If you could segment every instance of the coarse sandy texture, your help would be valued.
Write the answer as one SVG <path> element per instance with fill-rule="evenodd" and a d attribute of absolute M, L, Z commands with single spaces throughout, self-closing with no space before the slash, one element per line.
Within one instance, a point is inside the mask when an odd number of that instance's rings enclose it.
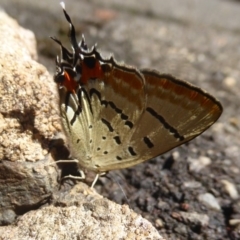
<path fill-rule="evenodd" d="M 50 87 L 45 84 L 51 78 L 44 67 L 35 61 L 37 57 L 36 50 L 36 41 L 32 32 L 24 29 L 18 25 L 16 21 L 8 17 L 4 12 L 0 12 L 1 23 L 0 28 L 1 35 L 0 52 L 0 160 L 0 183 L 1 193 L 0 198 L 1 203 L 0 210 L 1 210 L 0 221 L 3 225 L 11 223 L 17 215 L 21 214 L 30 209 L 41 205 L 48 199 L 53 189 L 57 187 L 57 174 L 56 167 L 52 166 L 44 168 L 47 158 L 52 158 L 48 151 L 48 145 L 51 138 L 62 128 L 59 122 L 58 107 L 51 105 L 53 99 L 53 92 Z"/>
<path fill-rule="evenodd" d="M 114 239 L 145 240 L 159 240 L 163 239 L 153 227 L 150 222 L 140 216 L 133 211 L 126 205 L 119 205 L 104 198 L 98 194 L 94 190 L 90 190 L 88 186 L 82 183 L 80 183 L 68 191 L 61 192 L 62 195 L 54 196 L 54 205 L 47 206 L 37 210 L 32 210 L 20 217 L 15 225 L 0 227 L 0 239 L 8 240 L 9 239 L 57 239 L 61 240 L 70 239 L 90 239 L 103 239 L 110 240 Z"/>

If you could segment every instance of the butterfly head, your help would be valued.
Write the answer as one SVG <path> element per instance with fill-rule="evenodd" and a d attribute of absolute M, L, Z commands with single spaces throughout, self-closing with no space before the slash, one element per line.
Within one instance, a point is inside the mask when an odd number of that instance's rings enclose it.
<path fill-rule="evenodd" d="M 81 88 L 81 85 L 85 85 L 90 79 L 95 79 L 103 76 L 103 70 L 101 66 L 101 56 L 97 50 L 95 45 L 90 49 L 89 49 L 82 34 L 82 39 L 79 44 L 77 43 L 75 29 L 70 17 L 65 9 L 64 3 L 61 3 L 65 17 L 69 24 L 69 36 L 72 48 L 71 52 L 62 45 L 61 41 L 53 37 L 50 38 L 60 45 L 61 51 L 60 59 L 58 56 L 56 59 L 56 73 L 54 77 L 54 81 L 58 84 L 59 88 L 65 87 L 66 91 L 75 94 L 78 88 Z"/>

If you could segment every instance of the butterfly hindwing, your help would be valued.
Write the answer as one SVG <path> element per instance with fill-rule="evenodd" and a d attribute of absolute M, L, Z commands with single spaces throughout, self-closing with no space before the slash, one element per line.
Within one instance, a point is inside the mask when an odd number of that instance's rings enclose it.
<path fill-rule="evenodd" d="M 155 71 L 149 70 L 143 70 L 142 73 L 145 76 L 147 101 L 144 114 L 132 138 L 133 143 L 137 139 L 141 144 L 136 144 L 139 148 L 140 154 L 143 158 L 138 161 L 144 161 L 148 159 L 159 155 L 194 138 L 211 126 L 219 117 L 222 111 L 222 108 L 219 102 L 214 98 L 202 90 L 184 81 L 178 80 L 171 76 L 166 74 L 161 74 Z M 142 142 L 138 140 L 142 138 Z"/>

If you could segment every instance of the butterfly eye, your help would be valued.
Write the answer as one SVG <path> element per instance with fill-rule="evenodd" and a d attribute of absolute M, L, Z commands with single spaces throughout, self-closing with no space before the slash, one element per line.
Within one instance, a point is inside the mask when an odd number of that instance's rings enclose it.
<path fill-rule="evenodd" d="M 54 80 L 55 82 L 60 84 L 64 82 L 65 78 L 65 76 L 61 73 L 56 73 L 54 77 Z"/>

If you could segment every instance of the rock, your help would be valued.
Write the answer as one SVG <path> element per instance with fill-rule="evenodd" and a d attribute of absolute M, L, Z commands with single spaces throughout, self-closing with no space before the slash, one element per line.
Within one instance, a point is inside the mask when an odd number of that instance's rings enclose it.
<path fill-rule="evenodd" d="M 225 85 L 225 86 L 230 88 L 230 89 L 234 87 L 236 84 L 236 79 L 232 77 L 229 76 L 227 77 L 223 80 L 223 82 Z"/>
<path fill-rule="evenodd" d="M 211 159 L 207 157 L 203 156 L 200 156 L 198 159 L 188 158 L 189 166 L 190 164 L 189 169 L 190 171 L 197 172 L 201 171 L 202 169 L 210 164 L 211 164 Z"/>
<path fill-rule="evenodd" d="M 221 181 L 224 186 L 225 190 L 232 199 L 238 199 L 239 195 L 235 185 L 227 180 L 221 180 Z"/>
<path fill-rule="evenodd" d="M 206 194 L 201 194 L 198 196 L 198 200 L 206 206 L 211 209 L 219 211 L 221 210 L 221 208 L 217 200 L 213 195 L 209 193 L 204 193 Z"/>
<path fill-rule="evenodd" d="M 184 223 L 190 223 L 196 225 L 201 225 L 199 226 L 204 227 L 208 226 L 209 222 L 209 217 L 205 214 L 201 214 L 194 212 L 189 213 L 187 212 L 180 212 L 180 214 L 182 218 Z"/>
<path fill-rule="evenodd" d="M 157 228 L 161 228 L 165 226 L 164 225 L 163 221 L 159 218 L 155 220 L 155 225 Z"/>
<path fill-rule="evenodd" d="M 102 197 L 83 183 L 80 183 L 70 190 L 54 196 L 54 205 L 48 206 L 37 210 L 31 211 L 25 214 L 18 219 L 17 224 L 13 226 L 1 227 L 0 230 L 1 239 L 60 239 L 104 239 L 108 240 L 115 239 L 153 239 L 158 240 L 162 239 L 155 228 L 145 219 L 128 208 L 127 204 L 122 206 L 112 202 Z"/>
<path fill-rule="evenodd" d="M 240 225 L 240 219 L 230 219 L 229 221 L 229 225 L 232 226 L 236 226 Z"/>
<path fill-rule="evenodd" d="M 186 188 L 192 189 L 196 189 L 201 187 L 203 185 L 199 182 L 195 181 L 187 181 L 189 182 L 184 182 L 183 186 Z"/>
<path fill-rule="evenodd" d="M 0 121 L 1 125 L 0 130 L 0 156 L 2 161 L 0 163 L 0 190 L 1 194 L 0 199 L 1 203 L 0 212 L 1 217 L 0 220 L 2 224 L 8 224 L 15 220 L 16 216 L 39 206 L 50 197 L 51 193 L 57 186 L 57 172 L 54 166 L 46 166 L 47 160 L 52 161 L 51 155 L 48 152 L 47 147 L 50 140 L 60 128 L 58 109 L 55 98 L 54 90 L 55 88 L 49 75 L 46 68 L 36 62 L 36 42 L 33 33 L 20 27 L 15 20 L 8 17 L 4 12 L 0 12 L 0 101 Z"/>

